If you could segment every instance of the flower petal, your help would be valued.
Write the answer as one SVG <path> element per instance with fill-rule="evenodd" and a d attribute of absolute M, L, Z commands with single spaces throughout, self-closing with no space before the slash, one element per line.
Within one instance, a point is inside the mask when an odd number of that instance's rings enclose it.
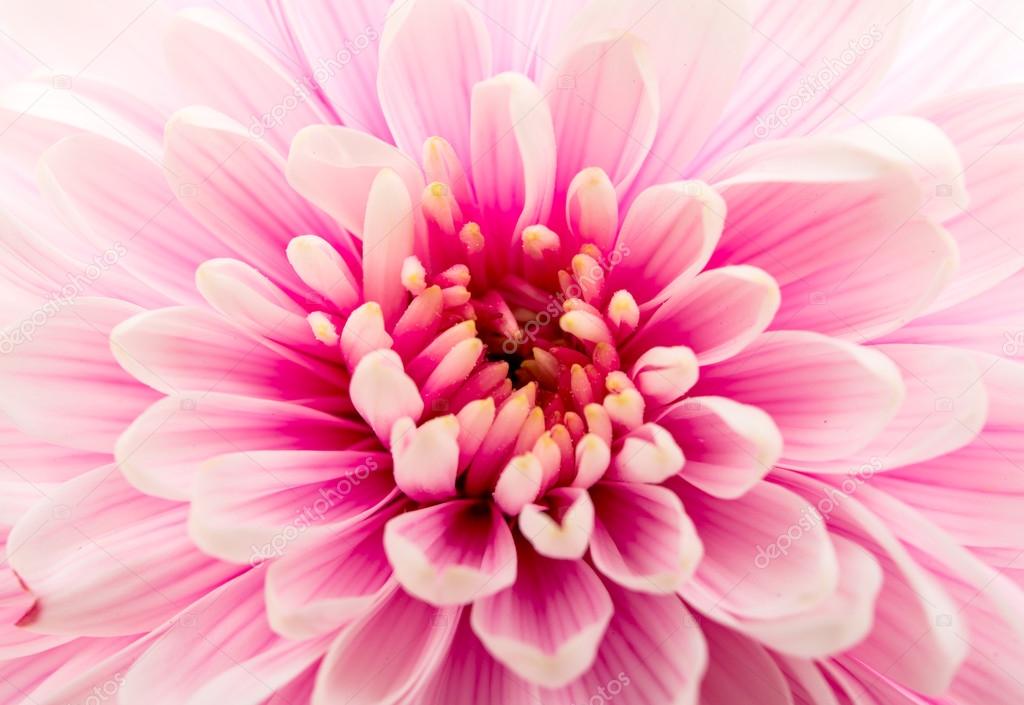
<path fill-rule="evenodd" d="M 705 552 L 692 581 L 679 590 L 685 598 L 691 590 L 710 594 L 721 609 L 742 617 L 768 619 L 795 615 L 815 608 L 836 591 L 839 569 L 835 551 L 821 517 L 814 507 L 794 493 L 764 480 L 738 499 L 720 500 L 675 482 L 674 486 L 681 494 L 686 510 L 700 530 Z"/>
<path fill-rule="evenodd" d="M 238 572 L 240 568 L 216 561 L 194 548 L 183 527 L 187 506 L 144 495 L 126 482 L 114 465 L 95 469 L 54 489 L 21 518 L 8 537 L 7 548 L 10 564 L 37 598 L 35 607 L 19 624 L 41 633 L 106 636 L 141 633 L 155 627 Z"/>
<path fill-rule="evenodd" d="M 551 115 L 543 95 L 537 87 L 524 76 L 512 73 L 504 73 L 475 85 L 472 92 L 470 145 L 474 192 L 482 212 L 484 233 L 494 233 L 500 238 L 518 238 L 525 226 L 547 222 L 552 203 L 556 165 L 555 158 L 556 151 Z M 502 257 L 506 255 L 500 239 L 495 243 Z"/>
<path fill-rule="evenodd" d="M 683 479 L 711 495 L 725 499 L 740 497 L 763 478 L 782 454 L 783 440 L 778 428 L 770 416 L 757 407 L 738 403 L 726 397 L 688 397 L 666 409 L 656 422 L 669 431 L 681 448 L 686 461 L 680 474 Z"/>
<path fill-rule="evenodd" d="M 389 522 L 384 537 L 384 547 L 399 583 L 413 596 L 440 607 L 470 603 L 506 589 L 516 580 L 516 551 L 511 532 L 504 518 L 492 503 L 460 499 L 402 514 Z"/>
<path fill-rule="evenodd" d="M 144 492 L 169 499 L 184 500 L 190 498 L 195 474 L 202 461 L 224 453 L 264 450 L 332 450 L 366 438 L 366 431 L 357 425 L 329 414 L 290 403 L 256 399 L 211 392 L 200 396 L 172 395 L 159 400 L 138 416 L 118 438 L 114 453 L 119 467 L 129 481 Z"/>
<path fill-rule="evenodd" d="M 611 37 L 605 36 L 574 47 L 551 73 L 544 87 L 550 106 L 558 148 L 557 193 L 564 195 L 572 179 L 585 167 L 599 167 L 607 173 L 620 196 L 630 187 L 650 149 L 657 130 L 659 103 L 657 78 L 643 50 L 643 44 L 635 37 L 616 33 Z"/>
<path fill-rule="evenodd" d="M 596 513 L 596 522 L 590 545 L 591 557 L 596 567 L 606 576 L 629 590 L 658 594 L 675 592 L 693 573 L 703 554 L 703 548 L 696 530 L 676 494 L 664 487 L 634 484 L 599 482 L 590 489 Z"/>
<path fill-rule="evenodd" d="M 765 334 L 740 354 L 722 363 L 702 369 L 701 378 L 692 392 L 695 396 L 716 395 L 759 407 L 771 416 L 784 437 L 783 459 L 806 460 L 830 460 L 844 457 L 863 447 L 882 431 L 903 403 L 905 391 L 898 367 L 880 352 L 813 333 L 780 331 Z"/>
<path fill-rule="evenodd" d="M 382 109 L 397 145 L 408 154 L 417 154 L 426 140 L 435 135 L 445 137 L 464 163 L 470 153 L 469 103 L 472 86 L 490 75 L 491 49 L 489 36 L 477 11 L 470 4 L 461 0 L 410 0 L 404 3 L 392 5 L 381 36 L 377 85 Z M 441 44 L 436 41 L 439 35 L 449 39 Z M 431 57 L 429 62 L 423 62 L 424 52 Z"/>
<path fill-rule="evenodd" d="M 421 682 L 435 672 L 449 651 L 462 608 L 434 608 L 396 588 L 359 619 L 343 630 L 329 649 L 318 672 L 311 705 L 332 705 L 341 702 L 351 705 L 398 705 Z"/>
<path fill-rule="evenodd" d="M 195 479 L 188 523 L 189 536 L 205 552 L 231 562 L 253 564 L 282 555 L 297 538 L 305 533 L 328 533 L 350 523 L 356 523 L 373 514 L 397 495 L 387 455 L 377 452 L 319 450 L 253 450 L 216 455 L 202 463 Z"/>
<path fill-rule="evenodd" d="M 158 398 L 158 394 L 133 378 L 118 365 L 109 347 L 108 337 L 114 327 L 141 310 L 135 305 L 113 299 L 83 297 L 75 300 L 73 305 L 51 313 L 49 308 L 40 311 L 49 315 L 42 327 L 33 330 L 32 337 L 0 357 L 0 385 L 5 391 L 0 397 L 0 407 L 20 429 L 39 439 L 82 450 L 110 453 L 118 435 L 141 411 Z"/>
<path fill-rule="evenodd" d="M 590 669 L 613 612 L 612 603 L 602 582 L 588 565 L 581 561 L 562 561 L 539 556 L 525 541 L 516 544 L 518 563 L 516 581 L 510 588 L 475 602 L 470 616 L 473 630 L 491 654 L 513 672 L 530 682 L 553 688 L 562 687 Z"/>

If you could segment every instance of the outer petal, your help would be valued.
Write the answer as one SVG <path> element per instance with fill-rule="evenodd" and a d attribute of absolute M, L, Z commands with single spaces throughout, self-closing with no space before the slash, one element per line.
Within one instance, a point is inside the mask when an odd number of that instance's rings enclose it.
<path fill-rule="evenodd" d="M 0 397 L 0 406 L 18 427 L 36 437 L 62 445 L 91 451 L 109 453 L 118 435 L 125 426 L 159 395 L 134 379 L 118 365 L 109 348 L 108 337 L 113 327 L 141 310 L 134 305 L 113 299 L 79 298 L 69 307 L 54 311 L 31 340 L 15 346 L 0 358 L 0 385 L 5 391 Z"/>
<path fill-rule="evenodd" d="M 782 305 L 774 324 L 774 328 L 806 328 L 857 340 L 878 336 L 898 327 L 929 305 L 955 269 L 956 249 L 948 234 L 922 218 L 921 210 L 929 194 L 923 194 L 917 175 L 901 161 L 831 136 L 771 143 L 744 151 L 729 161 L 715 185 L 726 201 L 729 217 L 711 266 L 738 262 L 760 266 L 774 276 L 782 289 Z"/>
<path fill-rule="evenodd" d="M 388 589 L 392 572 L 383 548 L 383 528 L 395 510 L 389 509 L 335 532 L 303 538 L 285 555 L 271 564 L 267 571 L 266 596 L 268 618 L 274 631 L 290 639 L 306 639 L 331 632 L 366 613 Z"/>
<path fill-rule="evenodd" d="M 387 3 L 379 0 L 358 0 L 347 3 L 343 12 L 329 0 L 282 0 L 281 5 L 288 24 L 303 52 L 311 60 L 312 76 L 344 123 L 383 139 L 390 136 L 377 96 L 376 82 L 380 33 L 387 10 Z"/>
<path fill-rule="evenodd" d="M 121 470 L 129 480 L 144 492 L 172 499 L 184 500 L 189 498 L 195 473 L 200 463 L 214 456 L 231 452 L 265 450 L 318 450 L 335 449 L 365 439 L 365 432 L 361 427 L 328 414 L 289 403 L 254 399 L 225 394 L 209 393 L 198 397 L 183 395 L 168 396 L 155 403 L 138 416 L 117 440 L 115 457 Z"/>
<path fill-rule="evenodd" d="M 294 541 L 304 533 L 327 533 L 345 525 L 361 521 L 397 496 L 388 456 L 378 452 L 313 450 L 252 450 L 215 456 L 202 463 L 196 477 L 188 524 L 190 538 L 206 552 L 232 562 L 253 564 L 282 555 Z"/>
<path fill-rule="evenodd" d="M 627 31 L 643 42 L 650 55 L 650 61 L 658 83 L 661 104 L 669 108 L 662 112 L 651 150 L 637 179 L 637 188 L 673 180 L 687 173 L 687 166 L 708 137 L 730 95 L 743 63 L 751 33 L 748 2 L 735 2 L 725 5 L 715 0 L 690 0 L 649 5 L 615 2 L 611 0 L 591 0 L 569 27 L 567 42 L 577 43 L 613 32 L 617 37 Z"/>
<path fill-rule="evenodd" d="M 794 615 L 815 608 L 833 593 L 838 585 L 839 569 L 835 551 L 821 517 L 815 508 L 792 492 L 770 482 L 761 482 L 739 499 L 719 500 L 694 489 L 684 488 L 677 482 L 674 486 L 680 491 L 687 511 L 699 527 L 705 553 L 692 582 L 694 591 L 711 593 L 720 609 L 748 618 L 768 619 Z M 691 588 L 684 585 L 680 592 L 685 598 Z"/>
<path fill-rule="evenodd" d="M 477 12 L 467 3 L 460 0 L 412 0 L 392 6 L 380 39 L 380 63 L 377 83 L 381 106 L 397 145 L 407 153 L 417 154 L 426 139 L 435 135 L 444 136 L 464 161 L 469 154 L 469 103 L 472 86 L 490 75 L 491 50 L 489 36 Z M 435 39 L 443 35 L 449 40 L 439 44 Z M 424 51 L 431 57 L 429 62 L 423 62 Z"/>
<path fill-rule="evenodd" d="M 351 251 L 352 245 L 330 220 L 295 193 L 285 180 L 283 157 L 249 134 L 242 125 L 206 107 L 190 107 L 177 112 L 168 123 L 165 132 L 164 168 L 169 182 L 183 205 L 222 241 L 237 251 L 245 253 L 245 260 L 279 283 L 295 290 L 302 290 L 285 256 L 288 243 L 296 234 L 315 233 L 338 243 L 339 249 Z"/>
<path fill-rule="evenodd" d="M 337 126 L 318 125 L 306 128 L 297 135 L 291 146 L 287 167 L 287 179 L 293 188 L 332 217 L 347 230 L 357 235 L 362 236 L 370 188 L 381 169 L 388 168 L 400 175 L 410 194 L 420 194 L 424 187 L 423 176 L 416 162 L 395 147 L 372 136 L 355 129 Z M 337 187 L 342 182 L 345 188 Z"/>
<path fill-rule="evenodd" d="M 879 352 L 816 334 L 781 331 L 766 334 L 739 355 L 725 362 L 703 369 L 701 379 L 693 390 L 694 395 L 718 395 L 759 407 L 769 413 L 781 431 L 785 442 L 783 458 L 799 460 L 830 460 L 844 457 L 864 446 L 882 430 L 901 406 L 905 392 L 898 369 L 890 360 Z"/>
<path fill-rule="evenodd" d="M 625 350 L 627 355 L 635 355 L 655 345 L 684 345 L 693 351 L 701 365 L 711 364 L 733 356 L 754 341 L 769 325 L 779 307 L 780 297 L 778 285 L 770 275 L 755 266 L 732 266 L 702 272 L 691 281 L 679 285 L 672 294 L 631 339 Z"/>
<path fill-rule="evenodd" d="M 851 111 L 864 103 L 891 64 L 912 13 L 901 12 L 885 0 L 839 0 L 835 2 L 795 6 L 782 3 L 758 2 L 751 7 L 755 12 L 743 17 L 752 24 L 753 46 L 719 124 L 697 159 L 697 164 L 705 164 L 755 141 L 809 133 L 819 125 L 832 119 L 847 119 Z"/>
<path fill-rule="evenodd" d="M 783 674 L 767 651 L 755 642 L 726 628 L 717 625 L 704 623 L 702 629 L 709 649 L 709 667 L 701 685 L 701 705 L 791 705 L 792 701 L 789 687 Z"/>
<path fill-rule="evenodd" d="M 437 669 L 448 654 L 460 615 L 460 608 L 435 608 L 395 588 L 362 617 L 344 630 L 331 646 L 318 673 L 312 705 L 333 705 L 339 702 L 354 705 L 394 705 L 404 702 L 410 691 Z"/>
<path fill-rule="evenodd" d="M 271 632 L 266 622 L 262 592 L 263 570 L 257 569 L 242 575 L 208 594 L 183 613 L 131 666 L 123 676 L 118 700 L 127 705 L 185 703 L 211 703 L 209 695 L 225 685 L 217 679 L 224 678 L 235 683 L 232 702 L 259 703 L 258 694 L 268 697 L 276 687 L 281 687 L 322 653 L 325 643 L 308 642 L 300 644 L 284 641 Z M 249 683 L 239 677 L 238 669 L 248 674 Z"/>
<path fill-rule="evenodd" d="M 940 615 L 953 615 L 956 611 L 955 603 L 934 577 L 918 563 L 889 527 L 889 521 L 884 522 L 858 500 L 872 488 L 866 483 L 856 484 L 850 493 L 794 473 L 784 473 L 785 481 L 818 507 L 830 509 L 830 526 L 850 537 L 873 554 L 883 572 L 882 587 L 877 599 L 874 624 L 868 637 L 848 653 L 872 668 L 885 672 L 889 678 L 923 693 L 940 693 L 945 691 L 969 650 L 969 645 L 950 630 L 936 628 Z"/>
<path fill-rule="evenodd" d="M 537 554 L 523 541 L 517 544 L 518 566 L 516 583 L 504 591 L 477 601 L 470 612 L 473 630 L 491 654 L 513 672 L 530 682 L 549 687 L 560 687 L 574 680 L 592 667 L 596 653 L 613 612 L 612 603 L 601 581 L 588 565 L 580 561 L 551 560 Z"/>
<path fill-rule="evenodd" d="M 98 252 L 122 249 L 126 252 L 122 267 L 176 302 L 197 301 L 193 278 L 195 268 L 204 260 L 231 253 L 229 248 L 213 239 L 202 225 L 193 219 L 176 199 L 159 167 L 138 151 L 99 136 L 84 134 L 62 140 L 44 153 L 39 168 L 40 187 L 49 193 L 65 218 Z"/>
<path fill-rule="evenodd" d="M 142 382 L 165 394 L 181 391 L 203 392 L 216 391 L 258 398 L 281 399 L 302 399 L 338 393 L 338 387 L 318 375 L 312 370 L 280 355 L 221 317 L 203 308 L 177 307 L 141 313 L 119 324 L 111 333 L 111 350 L 121 366 Z"/>
<path fill-rule="evenodd" d="M 472 631 L 467 613 L 463 613 L 449 652 L 441 665 L 416 694 L 405 701 L 409 705 L 434 705 L 438 703 L 449 705 L 477 705 L 481 703 L 501 703 L 505 705 L 526 705 L 539 702 L 536 686 L 522 680 L 489 654 Z"/>
<path fill-rule="evenodd" d="M 224 113 L 247 127 L 252 136 L 262 138 L 285 154 L 292 139 L 304 125 L 333 121 L 322 103 L 310 76 L 302 76 L 303 68 L 292 63 L 284 64 L 243 26 L 224 13 L 204 8 L 191 8 L 177 14 L 169 24 L 164 39 L 170 69 L 183 86 L 186 104 L 206 105 Z M 246 76 L 244 89 L 224 90 L 240 77 Z"/>
<path fill-rule="evenodd" d="M 102 466 L 55 489 L 21 518 L 8 539 L 7 548 L 10 564 L 38 598 L 35 607 L 20 623 L 38 632 L 104 635 L 135 634 L 149 630 L 238 572 L 238 568 L 214 560 L 196 550 L 183 530 L 187 506 L 143 495 L 129 485 L 113 466 Z"/>
<path fill-rule="evenodd" d="M 902 375 L 906 396 L 898 412 L 874 440 L 855 454 L 831 461 L 793 464 L 805 470 L 846 474 L 853 472 L 869 474 L 944 457 L 971 442 L 985 424 L 989 405 L 984 374 L 993 361 L 976 362 L 971 353 L 949 347 L 889 344 L 871 347 L 883 353 L 897 364 Z M 934 479 L 926 484 L 935 485 Z"/>
<path fill-rule="evenodd" d="M 567 705 L 587 702 L 595 693 L 619 691 L 613 699 L 621 705 L 647 705 L 651 703 L 666 703 L 670 705 L 695 705 L 698 701 L 698 691 L 708 663 L 707 647 L 700 627 L 682 601 L 675 597 L 637 593 L 609 583 L 608 589 L 613 601 L 615 614 L 602 641 L 593 667 L 578 680 L 559 690 L 541 689 L 541 700 L 552 705 Z"/>

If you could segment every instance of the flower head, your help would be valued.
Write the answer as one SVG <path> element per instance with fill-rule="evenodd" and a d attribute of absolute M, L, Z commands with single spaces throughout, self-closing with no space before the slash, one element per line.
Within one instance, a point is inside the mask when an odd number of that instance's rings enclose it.
<path fill-rule="evenodd" d="M 34 704 L 85 700 L 109 689 L 121 702 L 342 703 L 657 703 L 1018 702 L 1022 593 L 1013 566 L 1018 540 L 990 520 L 1019 523 L 1023 368 L 1008 344 L 1024 262 L 1011 195 L 1024 175 L 1015 125 L 1024 119 L 1024 90 L 992 87 L 912 107 L 881 92 L 887 118 L 864 100 L 919 19 L 880 1 L 745 3 L 664 0 L 654 5 L 443 0 L 305 4 L 277 1 L 233 15 L 198 8 L 144 19 L 129 46 L 146 73 L 116 60 L 46 88 L 46 76 L 12 83 L 0 108 L 21 111 L 2 241 L 13 320 L 0 349 L 0 430 L 14 458 L 3 481 L 9 490 L 0 674 Z M 185 95 L 151 89 L 171 73 Z M 25 164 L 35 164 L 39 188 L 24 183 Z M 147 46 L 160 43 L 164 59 L 149 65 Z M 51 108 L 52 90 L 74 106 Z"/>

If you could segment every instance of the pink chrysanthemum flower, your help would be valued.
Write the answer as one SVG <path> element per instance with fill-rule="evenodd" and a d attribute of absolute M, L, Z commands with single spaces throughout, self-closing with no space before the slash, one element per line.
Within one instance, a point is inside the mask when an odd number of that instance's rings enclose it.
<path fill-rule="evenodd" d="M 743 705 L 1020 704 L 1024 699 L 1024 523 L 1024 345 L 1024 209 L 1024 86 L 984 88 L 1004 56 L 983 32 L 1015 5 L 901 8 L 887 0 L 689 1 L 281 0 L 182 10 L 124 0 L 104 4 L 7 1 L 0 12 L 18 74 L 0 96 L 4 183 L 0 270 L 5 328 L 0 344 L 3 564 L 0 570 L 0 703 L 244 704 L 500 704 Z"/>

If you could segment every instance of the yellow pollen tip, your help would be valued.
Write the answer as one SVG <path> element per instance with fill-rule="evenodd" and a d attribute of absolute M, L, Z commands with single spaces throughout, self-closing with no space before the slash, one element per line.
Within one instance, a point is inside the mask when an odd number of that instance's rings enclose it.
<path fill-rule="evenodd" d="M 429 185 L 430 193 L 436 198 L 442 198 L 447 194 L 448 188 L 446 185 L 440 182 L 434 182 Z"/>

